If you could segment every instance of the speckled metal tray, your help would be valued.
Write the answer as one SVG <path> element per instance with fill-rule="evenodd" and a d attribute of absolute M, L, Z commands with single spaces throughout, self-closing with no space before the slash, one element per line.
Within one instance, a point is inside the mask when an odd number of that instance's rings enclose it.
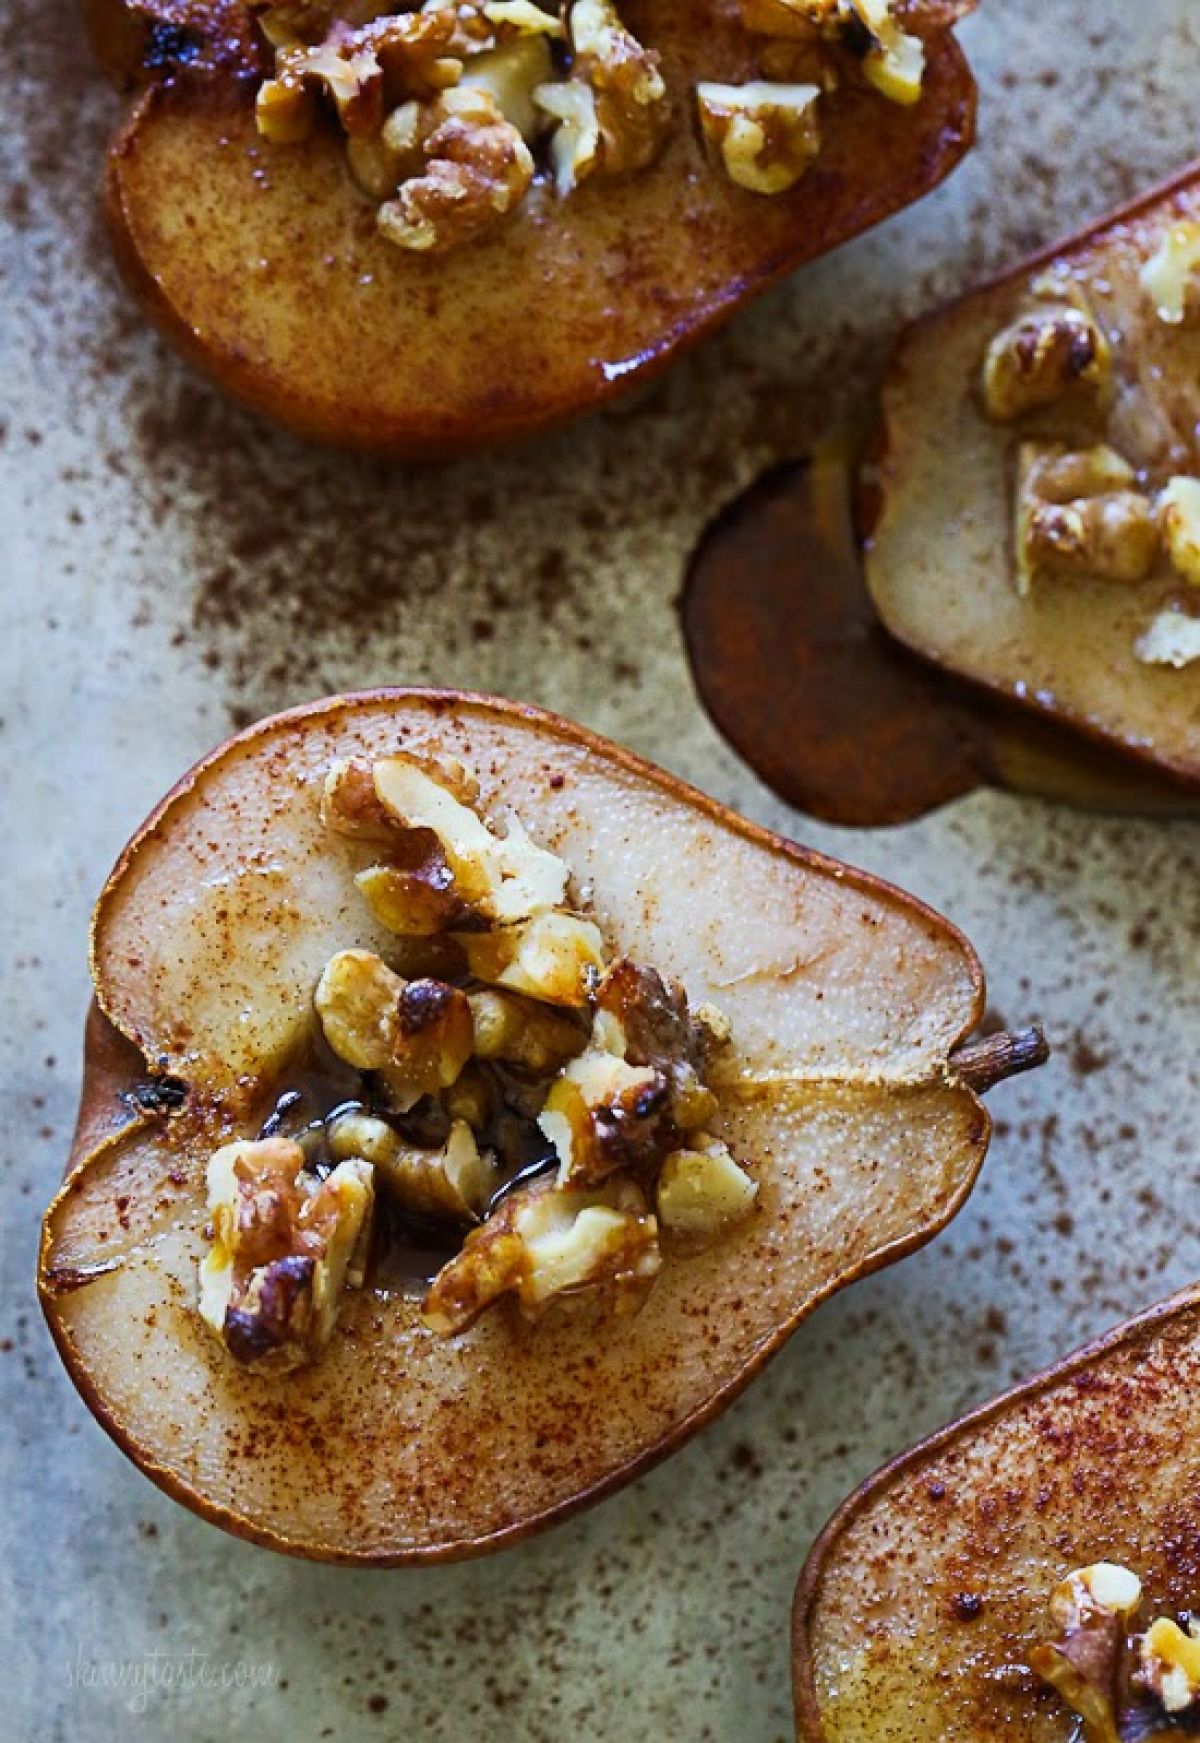
<path fill-rule="evenodd" d="M 89 70 L 71 0 L 10 0 L 0 25 L 5 83 L 0 495 L 4 605 L 3 1181 L 0 1353 L 0 1733 L 18 1743 L 226 1739 L 682 1739 L 768 1743 L 791 1736 L 786 1624 L 794 1578 L 817 1528 L 852 1484 L 914 1437 L 1196 1274 L 1198 829 L 1084 818 L 1029 801 L 982 794 L 906 830 L 854 835 L 812 825 L 773 802 L 717 740 L 693 699 L 673 614 L 683 558 L 703 521 L 764 463 L 800 449 L 868 384 L 902 319 L 1175 168 L 1193 154 L 1200 15 L 1194 0 L 990 0 L 962 30 L 982 82 L 981 147 L 929 201 L 778 290 L 635 404 L 545 444 L 424 474 L 322 454 L 263 428 L 193 377 L 144 328 L 116 280 L 100 225 L 95 181 L 118 103 Z M 423 680 L 493 689 L 547 703 L 623 740 L 761 820 L 907 884 L 963 924 L 990 967 L 992 1005 L 1012 1022 L 1040 1015 L 1059 1048 L 1051 1068 L 996 1093 L 997 1137 L 979 1192 L 945 1239 L 825 1307 L 727 1416 L 656 1473 L 552 1535 L 481 1564 L 388 1573 L 335 1571 L 284 1560 L 230 1539 L 167 1501 L 109 1445 L 60 1371 L 32 1300 L 35 1230 L 65 1154 L 77 1094 L 88 907 L 127 833 L 192 758 L 252 716 L 340 687 Z"/>

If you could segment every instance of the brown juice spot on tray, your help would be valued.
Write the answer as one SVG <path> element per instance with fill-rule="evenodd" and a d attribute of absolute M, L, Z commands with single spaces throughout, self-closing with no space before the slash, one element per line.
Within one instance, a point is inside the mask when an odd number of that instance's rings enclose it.
<path fill-rule="evenodd" d="M 781 798 L 816 816 L 844 824 L 884 824 L 905 821 L 975 788 L 986 776 L 986 731 L 935 675 L 896 646 L 881 628 L 867 592 L 851 529 L 848 468 L 841 456 L 820 454 L 774 467 L 723 512 L 703 535 L 690 561 L 682 606 L 684 636 L 700 698 L 725 736 Z"/>

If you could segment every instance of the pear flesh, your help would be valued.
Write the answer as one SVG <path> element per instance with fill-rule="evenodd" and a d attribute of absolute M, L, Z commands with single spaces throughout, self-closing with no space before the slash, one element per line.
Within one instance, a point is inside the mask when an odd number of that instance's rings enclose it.
<path fill-rule="evenodd" d="M 40 1280 L 47 1317 L 71 1374 L 103 1425 L 158 1483 L 209 1517 L 257 1541 L 326 1559 L 385 1563 L 469 1555 L 511 1540 L 606 1492 L 669 1451 L 728 1402 L 820 1299 L 930 1237 L 963 1204 L 981 1164 L 991 1125 L 974 1088 L 1036 1060 L 989 1036 L 974 1069 L 956 1051 L 983 1011 L 982 971 L 952 925 L 896 890 L 765 832 L 606 741 L 532 708 L 451 693 L 393 691 L 332 700 L 271 719 L 221 748 L 181 782 L 125 850 L 96 908 L 91 949 L 98 1010 L 90 1025 L 80 1127 L 66 1182 L 46 1217 Z M 519 816 L 533 842 L 562 858 L 585 887 L 613 952 L 650 965 L 729 1019 L 709 1136 L 752 1166 L 754 1206 L 710 1244 L 672 1251 L 639 1313 L 617 1318 L 554 1314 L 534 1325 L 496 1309 L 453 1338 L 431 1331 L 412 1288 L 368 1285 L 344 1292 L 335 1333 L 317 1362 L 286 1374 L 249 1372 L 230 1360 L 196 1313 L 196 1269 L 206 1250 L 206 1168 L 215 1149 L 259 1132 L 311 1030 L 313 990 L 332 957 L 351 946 L 385 954 L 390 945 L 320 819 L 321 784 L 338 759 L 377 759 L 400 752 L 457 759 L 479 773 L 484 811 Z M 687 1169 L 716 1166 L 721 1156 L 697 1152 Z M 137 1086 L 153 1069 L 163 1090 Z"/>
<path fill-rule="evenodd" d="M 1200 180 L 1194 167 L 1175 183 L 913 326 L 898 346 L 882 395 L 881 452 L 869 469 L 880 502 L 866 530 L 865 567 L 872 598 L 887 629 L 914 652 L 1200 788 L 1200 445 L 1200 323 L 1176 273 L 1170 304 L 1154 266 L 1173 234 L 1195 235 L 1200 256 Z M 1031 573 L 1027 515 L 1015 488 L 1020 476 L 1051 466 L 1061 475 L 1090 468 L 1092 483 L 1055 487 L 1047 518 L 1051 536 L 1032 552 L 1060 571 Z M 1008 334 L 1024 378 L 1004 383 L 996 379 L 997 340 Z M 1054 378 L 1053 339 L 1066 337 L 1073 385 Z M 1039 316 L 1057 306 L 1057 332 Z M 1010 402 L 1002 388 L 1021 390 Z"/>
<path fill-rule="evenodd" d="M 146 20 L 172 23 L 171 0 L 91 0 L 93 34 L 102 63 L 143 88 L 107 160 L 107 208 L 118 257 L 150 316 L 230 393 L 302 434 L 339 445 L 425 457 L 487 446 L 594 409 L 649 376 L 775 280 L 919 198 L 947 176 L 972 143 L 976 90 L 951 28 L 970 0 L 929 0 L 912 10 L 925 47 L 919 100 L 909 107 L 866 85 L 848 48 L 838 89 L 827 95 L 817 170 L 777 197 L 747 192 L 708 158 L 693 111 L 701 81 L 743 83 L 753 77 L 760 44 L 733 7 L 710 0 L 631 0 L 619 9 L 628 29 L 658 57 L 672 115 L 669 137 L 655 162 L 612 180 L 597 173 L 562 197 L 540 176 L 512 217 L 484 240 L 433 256 L 399 248 L 376 229 L 373 205 L 347 173 L 344 133 L 327 117 L 296 143 L 272 145 L 255 130 L 254 95 L 271 62 L 246 30 L 243 8 L 232 26 L 218 0 L 187 9 L 194 35 L 178 64 L 156 62 Z M 228 41 L 233 65 L 217 51 Z"/>
<path fill-rule="evenodd" d="M 1141 1635 L 1179 1668 L 1200 1667 L 1200 1647 L 1151 1621 L 1194 1613 L 1200 1603 L 1200 1575 L 1194 1554 L 1178 1553 L 1183 1522 L 1193 1520 L 1200 1468 L 1192 1405 L 1200 1379 L 1200 1292 L 1192 1288 L 936 1436 L 871 1478 L 834 1517 L 812 1552 L 797 1591 L 793 1628 L 797 1736 L 804 1743 L 878 1743 L 918 1737 L 931 1743 L 988 1743 L 1009 1736 L 1061 1743 L 1075 1734 L 1075 1713 L 1089 1717 L 1088 1743 L 1116 1738 L 1115 1704 L 1122 1736 L 1183 1736 L 1146 1691 L 1117 1685 L 1118 1658 L 1127 1633 Z M 1063 1595 L 1083 1574 L 1105 1581 L 1098 1593 L 1117 1618 L 1106 1647 L 1102 1630 L 1063 1629 Z M 1138 1580 L 1143 1604 L 1136 1628 L 1130 1615 Z M 1024 1666 L 1032 1667 L 1063 1696 L 1052 1696 Z M 1180 1703 L 1179 1688 L 1167 1687 L 1167 1702 Z"/>

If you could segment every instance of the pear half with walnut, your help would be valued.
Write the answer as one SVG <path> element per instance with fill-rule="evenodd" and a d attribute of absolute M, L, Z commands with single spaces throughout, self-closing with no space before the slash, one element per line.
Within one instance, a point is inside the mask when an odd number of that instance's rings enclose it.
<path fill-rule="evenodd" d="M 856 431 L 842 430 L 823 440 L 806 459 L 774 466 L 724 508 L 706 528 L 689 561 L 680 613 L 697 693 L 719 729 L 762 779 L 791 806 L 843 826 L 876 827 L 908 821 L 984 786 L 1025 793 L 1092 811 L 1164 816 L 1193 815 L 1200 809 L 1200 783 L 1186 782 L 928 665 L 885 633 L 866 585 L 851 503 L 863 445 Z"/>
<path fill-rule="evenodd" d="M 178 345 L 236 397 L 304 435 L 339 445 L 425 458 L 485 446 L 592 410 L 651 375 L 773 281 L 927 193 L 955 167 L 973 139 L 975 86 L 951 28 L 972 0 L 745 0 L 577 0 L 568 7 L 475 0 L 456 9 L 467 22 L 425 58 L 385 43 L 383 83 L 369 60 L 380 29 L 429 33 L 438 21 L 379 4 L 235 4 L 220 0 L 90 0 L 91 31 L 102 65 L 138 95 L 108 158 L 107 207 L 120 261 L 148 311 Z M 377 32 L 362 51 L 345 32 Z"/>
<path fill-rule="evenodd" d="M 283 1550 L 343 1562 L 395 1563 L 463 1556 L 505 1544 L 608 1492 L 671 1451 L 727 1404 L 822 1298 L 927 1240 L 965 1201 L 983 1158 L 991 1126 L 978 1092 L 1045 1057 L 1040 1035 L 970 1037 L 983 1011 L 983 977 L 972 950 L 951 924 L 893 888 L 768 833 L 614 745 L 537 709 L 465 694 L 389 690 L 310 705 L 250 728 L 200 764 L 160 805 L 120 858 L 95 911 L 92 956 L 97 1007 L 89 1024 L 80 1126 L 65 1183 L 46 1216 L 40 1276 L 44 1308 L 68 1370 L 103 1426 L 164 1489 L 227 1528 Z M 314 1054 L 314 1004 L 343 1061 L 352 1051 L 329 1014 L 347 976 L 371 1004 L 359 967 L 407 997 L 423 973 L 423 1005 L 445 1013 L 471 1001 L 467 1043 L 439 1079 L 424 1058 L 399 1101 L 418 1117 L 439 1082 L 461 1097 L 496 996 L 511 998 L 519 961 L 531 1027 L 502 1075 L 508 1088 L 578 1020 L 570 986 L 537 982 L 546 1004 L 528 998 L 533 958 L 513 958 L 499 911 L 530 892 L 569 866 L 571 903 L 538 924 L 579 930 L 600 966 L 592 1043 L 579 1038 L 543 1112 L 557 1155 L 595 1077 L 627 1069 L 594 1047 L 607 988 L 617 983 L 683 987 L 693 1017 L 722 1041 L 701 1092 L 707 1134 L 664 1168 L 655 1205 L 645 1174 L 606 1179 L 588 1226 L 649 1237 L 655 1265 L 612 1272 L 635 1312 L 568 1292 L 531 1318 L 529 1284 L 480 1313 L 478 1255 L 510 1254 L 530 1202 L 543 1222 L 587 1197 L 529 1198 L 542 1188 L 504 1177 L 481 1228 L 384 1224 L 316 1359 L 289 1368 L 235 1359 L 198 1312 L 197 1268 L 210 1252 L 213 1172 L 265 1152 L 276 1167 L 284 1111 L 304 1097 L 319 1120 L 360 1093 Z M 361 870 L 391 826 L 378 801 L 421 766 L 475 771 L 474 812 L 424 788 L 422 842 L 439 828 L 454 870 L 421 886 L 429 905 L 406 939 L 391 904 L 420 883 L 417 856 Z M 475 849 L 532 865 L 485 917 L 467 899 Z M 341 838 L 322 823 L 322 795 L 348 768 L 363 779 L 362 827 Z M 712 1181 L 738 1201 L 717 1239 L 689 1239 L 696 1179 Z M 354 1154 L 374 1166 L 378 1224 L 395 1140 L 377 1119 Z M 649 1103 L 612 1114 L 636 1163 Z M 307 1202 L 333 1175 L 297 1180 Z"/>
<path fill-rule="evenodd" d="M 1194 1736 L 1200 1716 L 1200 1645 L 1185 1620 L 1200 1611 L 1200 1561 L 1196 1547 L 1196 1498 L 1200 1485 L 1196 1400 L 1200 1386 L 1200 1294 L 1193 1287 L 940 1433 L 869 1480 L 836 1514 L 812 1550 L 797 1591 L 793 1628 L 797 1736 L 805 1743 L 889 1743 L 919 1737 L 931 1743 L 988 1743 L 1013 1736 L 1039 1743 L 1118 1743 L 1118 1739 Z M 1151 1651 L 1161 1641 L 1176 1664 L 1171 1686 L 1165 1690 Z M 1082 1617 L 1071 1593 L 1081 1579 L 1095 1589 Z"/>
<path fill-rule="evenodd" d="M 1200 787 L 1200 181 L 1195 165 L 1174 182 L 915 325 L 901 341 L 883 390 L 879 452 L 866 470 L 865 575 L 886 629 L 918 654 L 1051 720 L 1080 730 L 1168 774 Z"/>

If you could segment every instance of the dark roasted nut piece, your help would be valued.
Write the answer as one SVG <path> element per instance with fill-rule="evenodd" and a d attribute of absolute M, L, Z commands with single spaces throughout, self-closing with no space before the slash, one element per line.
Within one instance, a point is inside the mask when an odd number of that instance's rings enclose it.
<path fill-rule="evenodd" d="M 705 1126 L 716 1112 L 716 1100 L 704 1081 L 718 1052 L 729 1043 L 729 1025 L 723 1014 L 709 1004 L 690 1012 L 683 988 L 674 984 L 669 989 L 658 973 L 624 958 L 609 968 L 596 992 L 596 1009 L 611 1016 L 620 1025 L 620 1036 L 611 1043 L 620 1046 L 624 1056 L 632 1065 L 653 1066 L 667 1077 L 670 1088 L 670 1118 L 681 1132 Z"/>
<path fill-rule="evenodd" d="M 597 988 L 593 1029 L 587 1050 L 567 1065 L 549 1091 L 539 1124 L 559 1155 L 561 1183 L 593 1183 L 627 1170 L 649 1179 L 671 1151 L 686 1148 L 685 1135 L 702 1130 L 717 1112 L 716 1098 L 702 1080 L 714 1042 L 712 1029 L 691 1017 L 681 988 L 668 988 L 657 973 L 624 958 L 610 968 Z"/>
<path fill-rule="evenodd" d="M 215 1152 L 208 1166 L 208 1204 L 212 1229 L 211 1246 L 200 1266 L 199 1312 L 237 1361 L 277 1370 L 289 1370 L 314 1358 L 327 1342 L 335 1326 L 343 1285 L 359 1286 L 373 1202 L 372 1168 L 361 1159 L 342 1162 L 323 1181 L 306 1172 L 304 1154 L 298 1144 L 281 1138 L 234 1142 Z"/>
<path fill-rule="evenodd" d="M 431 1287 L 423 1309 L 426 1324 L 444 1336 L 462 1332 L 503 1295 L 512 1294 L 525 1318 L 537 1319 L 555 1299 L 584 1294 L 606 1296 L 617 1313 L 636 1311 L 652 1286 L 661 1264 L 655 1220 L 637 1186 L 623 1180 L 595 1190 L 575 1190 L 540 1184 L 511 1193 L 492 1216 L 468 1238 L 460 1254 L 442 1269 Z"/>
<path fill-rule="evenodd" d="M 650 1067 L 635 1067 L 595 1037 L 586 1052 L 566 1067 L 549 1092 L 538 1123 L 560 1158 L 560 1180 L 565 1184 L 595 1184 L 621 1172 L 651 1173 L 681 1138 L 670 1117 L 670 1085 L 665 1074 Z"/>
<path fill-rule="evenodd" d="M 998 421 L 1012 421 L 1029 412 L 1054 403 L 1071 390 L 1082 387 L 1100 394 L 1107 390 L 1111 373 L 1111 353 L 1107 338 L 1089 311 L 1075 302 L 1049 301 L 1032 307 L 990 341 L 983 367 L 983 396 L 988 415 Z"/>

